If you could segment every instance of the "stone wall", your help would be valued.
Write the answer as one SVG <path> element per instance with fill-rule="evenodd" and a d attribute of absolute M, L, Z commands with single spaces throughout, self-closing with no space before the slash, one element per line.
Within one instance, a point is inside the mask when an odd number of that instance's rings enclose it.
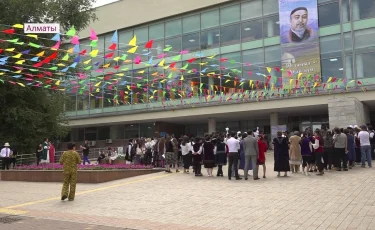
<path fill-rule="evenodd" d="M 334 98 L 328 99 L 328 106 L 329 118 L 330 128 L 333 129 L 334 127 L 345 128 L 351 125 L 357 125 L 359 126 L 365 124 L 370 121 L 370 116 L 369 109 L 364 104 L 354 97 L 336 97 Z"/>

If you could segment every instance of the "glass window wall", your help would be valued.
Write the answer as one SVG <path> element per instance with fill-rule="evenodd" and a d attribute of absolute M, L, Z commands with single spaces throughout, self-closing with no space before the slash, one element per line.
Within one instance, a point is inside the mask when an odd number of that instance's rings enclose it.
<path fill-rule="evenodd" d="M 375 17 L 375 1 L 371 0 L 352 0 L 352 8 L 353 20 L 358 20 Z"/>
<path fill-rule="evenodd" d="M 235 5 L 223 8 L 220 9 L 220 24 L 223 25 L 232 23 L 240 21 L 240 14 L 241 16 L 240 9 L 240 4 L 237 4 Z"/>
<path fill-rule="evenodd" d="M 183 33 L 188 33 L 198 31 L 200 30 L 200 15 L 191 15 L 193 16 L 185 17 L 183 19 Z"/>
<path fill-rule="evenodd" d="M 268 17 L 263 19 L 263 29 L 264 37 L 270 37 L 279 36 L 280 34 L 279 17 L 279 15 L 273 15 L 275 16 Z"/>
<path fill-rule="evenodd" d="M 241 27 L 240 24 L 236 24 L 234 25 L 227 26 L 225 27 L 221 27 L 221 33 L 220 31 L 221 39 L 221 46 L 225 46 L 229 45 L 236 44 L 240 43 L 240 31 Z"/>
<path fill-rule="evenodd" d="M 327 4 L 319 5 L 318 9 L 319 23 L 319 27 L 321 27 L 338 24 L 340 23 L 340 20 L 339 3 L 337 2 Z"/>
<path fill-rule="evenodd" d="M 218 47 L 220 46 L 220 30 L 219 28 L 215 28 L 217 29 L 213 29 L 204 31 L 201 32 L 200 39 L 201 48 L 202 50 L 207 49 Z"/>
<path fill-rule="evenodd" d="M 183 32 L 182 31 L 181 19 L 176 19 L 178 20 L 169 21 L 165 23 L 165 37 L 172 37 L 178 35 L 179 35 Z"/>
<path fill-rule="evenodd" d="M 205 12 L 201 14 L 201 29 L 205 29 L 214 27 L 219 26 L 219 10 L 215 10 L 211 11 Z"/>
<path fill-rule="evenodd" d="M 262 29 L 262 20 L 260 19 L 257 20 L 249 21 L 242 23 L 241 27 L 241 34 L 242 42 L 246 42 L 255 40 L 262 39 L 263 38 Z"/>
<path fill-rule="evenodd" d="M 253 0 L 253 1 L 241 3 L 241 20 L 253 19 L 254 18 L 261 17 L 262 15 L 262 1 L 260 0 Z"/>
<path fill-rule="evenodd" d="M 164 37 L 164 23 L 161 23 L 157 24 L 149 26 L 149 35 L 150 39 L 163 39 Z"/>

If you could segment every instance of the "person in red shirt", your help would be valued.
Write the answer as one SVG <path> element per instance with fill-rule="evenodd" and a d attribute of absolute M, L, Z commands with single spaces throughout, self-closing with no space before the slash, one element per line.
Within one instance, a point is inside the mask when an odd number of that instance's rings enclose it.
<path fill-rule="evenodd" d="M 262 165 L 263 167 L 263 178 L 266 178 L 266 167 L 265 163 L 266 159 L 265 154 L 268 148 L 267 142 L 266 141 L 264 137 L 264 135 L 259 135 L 258 138 L 258 145 L 259 153 L 257 161 L 257 165 L 256 167 L 258 168 L 257 171 L 259 171 L 259 170 L 259 166 Z"/>
<path fill-rule="evenodd" d="M 324 154 L 324 141 L 320 133 L 320 130 L 316 129 L 314 133 L 314 137 L 315 143 L 312 144 L 315 152 L 316 164 L 316 165 L 318 168 L 319 173 L 316 175 L 320 176 L 324 175 L 324 170 L 323 172 L 324 166 L 323 158 Z"/>

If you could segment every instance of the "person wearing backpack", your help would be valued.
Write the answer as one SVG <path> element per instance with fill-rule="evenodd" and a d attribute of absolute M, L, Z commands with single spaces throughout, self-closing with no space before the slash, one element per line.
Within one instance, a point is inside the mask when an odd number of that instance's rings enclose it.
<path fill-rule="evenodd" d="M 153 149 L 152 143 L 150 138 L 147 138 L 146 141 L 145 146 L 145 150 L 144 163 L 145 165 L 149 165 L 151 164 L 152 154 L 152 147 Z"/>

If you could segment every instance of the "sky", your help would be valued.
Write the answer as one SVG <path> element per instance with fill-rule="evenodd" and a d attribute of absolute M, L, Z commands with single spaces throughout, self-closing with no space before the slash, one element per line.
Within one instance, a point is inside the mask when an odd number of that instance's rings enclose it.
<path fill-rule="evenodd" d="M 105 5 L 109 3 L 115 2 L 119 0 L 96 0 L 96 4 L 95 2 L 94 7 L 97 7 Z"/>

